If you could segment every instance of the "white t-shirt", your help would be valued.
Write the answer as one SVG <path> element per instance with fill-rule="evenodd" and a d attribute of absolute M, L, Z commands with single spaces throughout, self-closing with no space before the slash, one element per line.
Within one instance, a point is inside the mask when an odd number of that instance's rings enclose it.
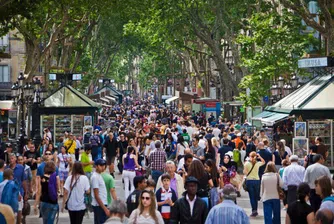
<path fill-rule="evenodd" d="M 60 162 L 59 165 L 59 171 L 69 171 L 69 164 L 68 164 L 70 160 L 71 156 L 68 154 L 63 154 L 61 153 L 57 156 Z M 66 169 L 65 167 L 65 161 L 68 165 Z"/>
<path fill-rule="evenodd" d="M 107 192 L 106 188 L 105 183 L 100 173 L 94 172 L 91 178 L 91 185 L 92 191 L 91 189 L 92 202 L 92 206 L 99 206 L 99 205 L 96 200 L 95 197 L 94 193 L 94 189 L 99 189 L 99 194 L 100 198 L 102 201 L 104 205 L 106 205 L 108 204 L 107 197 Z"/>
<path fill-rule="evenodd" d="M 179 143 L 177 145 L 177 149 L 179 150 L 179 154 L 177 155 L 184 155 L 184 153 L 185 149 L 189 147 L 188 143 L 187 142 L 183 142 L 183 145 Z"/>
<path fill-rule="evenodd" d="M 90 189 L 90 185 L 89 180 L 86 175 L 80 175 L 78 182 L 74 185 L 76 179 L 73 180 L 72 186 L 74 186 L 70 197 L 68 201 L 68 209 L 71 211 L 76 211 L 85 210 L 86 208 L 85 204 L 84 203 L 84 198 L 85 192 L 89 190 Z M 67 178 L 65 182 L 64 187 L 68 192 L 68 197 L 69 195 L 71 190 L 70 184 L 71 186 L 72 175 Z"/>
<path fill-rule="evenodd" d="M 200 139 L 198 144 L 201 148 L 206 149 L 206 141 L 204 139 Z"/>
<path fill-rule="evenodd" d="M 192 136 L 194 132 L 194 129 L 190 126 L 186 128 L 188 135 L 189 133 L 190 139 L 191 140 L 192 140 Z"/>

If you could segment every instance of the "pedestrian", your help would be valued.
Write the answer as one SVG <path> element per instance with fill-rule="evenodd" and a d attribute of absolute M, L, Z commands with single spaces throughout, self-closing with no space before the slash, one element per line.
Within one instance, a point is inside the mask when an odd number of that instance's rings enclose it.
<path fill-rule="evenodd" d="M 91 190 L 92 201 L 91 205 L 92 205 L 94 213 L 94 224 L 100 224 L 104 223 L 109 215 L 109 211 L 107 208 L 107 192 L 105 184 L 101 175 L 105 170 L 106 168 L 106 161 L 103 159 L 97 159 L 95 163 L 96 167 L 96 169 L 91 178 L 91 186 L 92 192 Z"/>
<path fill-rule="evenodd" d="M 139 204 L 138 208 L 134 210 L 131 214 L 129 218 L 129 224 L 134 224 L 138 223 L 143 224 L 150 224 L 154 223 L 157 224 L 164 224 L 163 218 L 156 208 L 156 201 L 155 194 L 151 191 L 144 190 L 143 192 L 142 190 L 139 200 Z"/>
<path fill-rule="evenodd" d="M 236 201 L 237 195 L 235 189 L 231 184 L 226 184 L 228 185 L 225 185 L 220 196 L 221 197 L 223 201 L 219 204 L 215 206 L 211 209 L 205 222 L 207 224 L 222 224 L 220 223 L 229 224 L 248 224 L 250 223 L 249 218 L 246 213 L 242 208 L 235 204 L 235 199 Z"/>
<path fill-rule="evenodd" d="M 284 159 L 282 162 L 282 166 L 279 170 L 279 174 L 283 181 L 283 176 L 285 168 L 289 166 L 290 164 L 289 160 Z M 284 185 L 284 180 L 283 183 L 283 189 L 282 187 L 285 196 L 284 197 L 283 202 L 284 208 L 284 210 L 286 210 L 288 206 L 287 200 L 288 194 L 287 195 L 288 191 L 288 190 Z"/>
<path fill-rule="evenodd" d="M 133 181 L 134 182 L 135 190 L 130 194 L 126 200 L 127 207 L 128 213 L 128 217 L 132 212 L 132 211 L 138 208 L 139 202 L 139 198 L 141 193 L 147 186 L 147 182 L 144 176 L 136 176 Z"/>
<path fill-rule="evenodd" d="M 223 138 L 223 143 L 221 147 L 218 151 L 218 155 L 220 158 L 220 164 L 221 166 L 224 160 L 225 154 L 231 151 L 232 153 L 233 149 L 228 145 L 229 140 L 227 138 Z"/>
<path fill-rule="evenodd" d="M 259 155 L 261 154 L 256 154 L 256 152 L 252 152 L 248 155 L 250 156 L 250 160 L 244 164 L 244 173 L 246 176 L 246 183 L 247 189 L 249 196 L 252 209 L 252 212 L 251 217 L 256 217 L 258 214 L 257 210 L 258 208 L 258 202 L 260 191 L 260 185 L 259 168 L 265 164 L 265 163 L 264 159 Z M 257 158 L 261 160 L 257 162 Z"/>
<path fill-rule="evenodd" d="M 93 169 L 94 161 L 91 161 L 89 155 L 91 152 L 91 148 L 90 144 L 87 144 L 84 149 L 84 151 L 81 155 L 81 164 L 83 165 L 83 169 L 85 173 L 89 180 L 91 178 L 91 174 Z"/>
<path fill-rule="evenodd" d="M 258 145 L 258 149 L 257 153 L 264 159 L 265 164 L 264 164 L 265 166 L 263 166 L 259 167 L 259 177 L 261 181 L 261 179 L 263 174 L 266 166 L 268 162 L 270 161 L 274 161 L 274 155 L 270 152 L 264 148 L 264 146 L 263 142 L 259 142 Z"/>
<path fill-rule="evenodd" d="M 309 154 L 305 157 L 304 162 L 304 167 L 306 168 L 311 165 L 314 164 L 313 158 L 317 153 L 317 147 L 318 146 L 314 145 L 310 147 Z"/>
<path fill-rule="evenodd" d="M 82 148 L 82 146 L 79 139 L 75 136 L 72 138 L 74 139 L 76 143 L 75 154 L 75 161 L 79 161 L 80 151 Z M 73 161 L 74 163 L 74 160 Z"/>
<path fill-rule="evenodd" d="M 75 141 L 74 137 L 72 133 L 69 133 L 68 136 L 69 138 L 64 142 L 65 150 L 66 148 L 66 153 L 68 153 L 71 157 L 72 160 L 70 161 L 75 161 L 75 150 L 77 146 L 76 145 L 76 139 Z"/>
<path fill-rule="evenodd" d="M 128 146 L 127 149 L 127 153 L 123 155 L 122 162 L 123 166 L 124 165 L 123 169 L 122 178 L 124 182 L 125 192 L 125 197 L 126 199 L 129 195 L 134 189 L 133 180 L 136 175 L 135 171 L 136 167 L 139 168 L 141 168 L 142 167 L 138 164 L 136 155 L 134 153 L 134 149 L 132 146 Z M 130 192 L 129 189 L 129 183 L 130 185 Z"/>
<path fill-rule="evenodd" d="M 99 132 L 98 130 L 95 130 L 94 134 L 90 136 L 89 141 L 90 144 L 92 149 L 91 153 L 92 157 L 92 159 L 95 163 L 98 158 L 98 148 L 101 143 L 100 141 L 100 137 L 98 136 Z"/>
<path fill-rule="evenodd" d="M 297 201 L 291 203 L 288 207 L 286 215 L 285 223 L 288 224 L 313 224 L 314 222 L 314 213 L 312 207 L 307 203 L 309 200 L 310 194 L 310 190 L 311 190 L 308 184 L 303 182 L 304 183 L 299 184 L 297 191 L 298 199 Z"/>
<path fill-rule="evenodd" d="M 0 158 L 1 159 L 5 161 L 6 167 L 10 162 L 10 160 L 9 155 L 14 152 L 13 151 L 12 145 L 11 143 L 7 143 L 6 146 L 6 148 L 1 155 Z"/>
<path fill-rule="evenodd" d="M 309 184 L 310 188 L 311 188 L 310 197 L 311 206 L 312 206 L 314 212 L 315 212 L 320 208 L 321 202 L 322 201 L 320 196 L 316 194 L 315 187 L 315 182 L 319 176 L 327 176 L 331 179 L 331 175 L 329 170 L 328 167 L 324 166 L 323 163 L 325 162 L 323 156 L 319 154 L 318 154 L 313 157 L 315 163 L 307 167 L 304 177 L 303 181 Z"/>
<path fill-rule="evenodd" d="M 123 171 L 123 162 L 122 157 L 123 159 L 123 154 L 126 153 L 127 148 L 128 146 L 128 142 L 126 141 L 124 133 L 121 133 L 119 136 L 120 138 L 118 142 L 117 151 L 117 158 L 119 158 L 119 161 L 118 168 L 121 175 Z"/>
<path fill-rule="evenodd" d="M 276 150 L 273 154 L 273 156 L 274 154 L 273 159 L 274 164 L 275 162 L 276 170 L 279 170 L 282 166 L 282 161 L 285 159 L 289 159 L 288 154 L 285 150 L 284 144 L 280 141 L 278 142 L 277 142 L 276 146 Z"/>
<path fill-rule="evenodd" d="M 297 200 L 297 189 L 299 185 L 303 182 L 303 180 L 305 173 L 305 169 L 304 167 L 299 165 L 298 162 L 298 157 L 297 155 L 293 155 L 288 159 L 290 159 L 291 165 L 287 166 L 284 170 L 283 175 L 283 185 L 285 190 L 286 188 L 287 192 L 287 203 L 288 205 L 292 203 Z"/>
<path fill-rule="evenodd" d="M 113 176 L 112 176 L 108 173 L 104 172 L 101 174 L 106 186 L 107 193 L 107 197 L 108 205 L 110 205 L 112 201 L 112 200 L 116 200 L 117 198 L 115 187 L 115 184 Z"/>
<path fill-rule="evenodd" d="M 68 210 L 71 224 L 80 224 L 83 222 L 83 218 L 85 214 L 86 208 L 85 201 L 84 203 L 85 193 L 86 195 L 90 194 L 90 185 L 88 177 L 85 175 L 82 164 L 79 162 L 75 162 L 73 166 L 72 173 L 65 181 L 64 190 L 64 196 L 62 204 L 62 208 L 61 211 L 64 212 L 64 208 Z"/>
<path fill-rule="evenodd" d="M 63 187 L 66 180 L 68 176 L 69 172 L 70 165 L 72 162 L 72 157 L 68 154 L 66 149 L 65 146 L 62 146 L 58 155 L 57 166 L 59 169 L 60 188 L 60 197 L 63 197 Z"/>
<path fill-rule="evenodd" d="M 209 159 L 216 161 L 216 156 L 217 154 L 215 148 L 213 147 L 211 139 L 207 141 L 207 143 L 206 147 L 204 151 L 204 159 L 205 161 Z"/>
<path fill-rule="evenodd" d="M 19 207 L 19 194 L 20 190 L 19 186 L 15 183 L 14 178 L 13 170 L 7 168 L 4 172 L 4 176 L 3 174 L 4 179 L 0 184 L 0 203 L 9 205 L 14 212 L 14 213 L 18 213 Z"/>
<path fill-rule="evenodd" d="M 289 154 L 287 155 L 290 156 L 292 155 L 292 151 L 291 151 L 290 147 L 286 146 L 286 140 L 284 139 L 279 140 L 284 144 L 285 151 Z"/>
<path fill-rule="evenodd" d="M 282 187 L 283 185 L 281 178 L 277 172 L 275 166 L 274 162 L 268 162 L 263 176 L 261 182 L 261 198 L 263 202 L 264 218 L 265 224 L 280 224 L 281 220 L 280 207 L 280 201 L 278 189 Z"/>
<path fill-rule="evenodd" d="M 217 167 L 214 161 L 212 160 L 207 160 L 204 164 L 205 171 L 209 174 L 212 180 L 213 186 L 210 190 L 209 194 L 210 196 L 210 207 L 212 207 L 218 204 L 219 200 L 218 189 L 222 186 L 220 176 L 218 172 Z"/>
<path fill-rule="evenodd" d="M 322 201 L 321 205 L 319 209 L 327 209 L 331 211 L 334 215 L 334 196 L 332 196 L 332 192 L 331 179 L 327 176 L 320 176 L 315 182 L 315 186 L 316 194 L 320 196 L 322 200 Z"/>
<path fill-rule="evenodd" d="M 171 187 L 170 189 L 171 177 L 167 174 L 163 174 L 161 175 L 162 187 L 157 190 L 156 195 L 157 202 L 158 206 L 158 209 L 162 216 L 165 224 L 168 224 L 170 219 L 171 208 L 174 204 L 177 199 L 177 197 L 175 192 Z"/>
<path fill-rule="evenodd" d="M 315 223 L 318 224 L 332 224 L 334 220 L 334 215 L 331 210 L 325 209 L 321 209 L 323 210 L 318 210 L 315 216 Z"/>
<path fill-rule="evenodd" d="M 43 175 L 40 178 L 40 182 L 38 186 L 38 190 L 36 196 L 36 200 L 34 210 L 35 208 L 35 214 L 37 214 L 37 206 L 40 201 L 40 212 L 43 220 L 43 224 L 49 224 L 54 223 L 57 214 L 59 210 L 58 199 L 58 195 L 57 193 L 59 189 L 59 178 L 56 173 L 56 166 L 53 161 L 49 161 L 45 163 Z"/>
<path fill-rule="evenodd" d="M 37 166 L 38 163 L 40 163 L 40 154 L 37 152 L 34 144 L 29 144 L 29 151 L 26 151 L 23 156 L 24 156 L 24 163 L 30 167 L 32 175 L 31 191 L 33 197 L 33 199 L 36 192 L 37 187 L 36 184 Z"/>
<path fill-rule="evenodd" d="M 161 142 L 162 141 L 158 140 L 156 141 L 155 142 L 155 151 L 154 151 L 150 154 L 148 159 L 149 163 L 149 165 L 152 171 L 151 172 L 152 178 L 157 184 L 157 182 L 159 178 L 163 173 L 165 168 L 165 164 L 167 160 L 167 156 L 165 152 L 161 147 Z"/>
<path fill-rule="evenodd" d="M 109 218 L 105 223 L 106 224 L 123 224 L 124 222 L 124 218 L 127 212 L 127 208 L 125 203 L 121 200 L 119 199 L 115 199 L 108 208 L 110 213 L 110 217 Z"/>
<path fill-rule="evenodd" d="M 186 190 L 183 197 L 178 199 L 174 204 L 172 210 L 170 224 L 184 223 L 201 224 L 205 223 L 208 211 L 208 208 L 205 202 L 201 198 L 197 197 L 198 188 L 199 182 L 194 176 L 190 176 L 186 179 L 185 186 Z"/>
<path fill-rule="evenodd" d="M 107 165 L 109 166 L 109 172 L 115 179 L 114 172 L 115 167 L 114 167 L 116 155 L 117 155 L 117 148 L 118 144 L 117 141 L 112 132 L 110 132 L 108 136 L 109 136 L 108 139 L 106 139 L 103 146 L 106 156 Z"/>
<path fill-rule="evenodd" d="M 185 149 L 189 148 L 189 145 L 188 144 L 184 139 L 182 135 L 179 135 L 177 138 L 177 149 L 176 156 L 175 160 L 180 161 L 181 157 L 182 159 L 185 153 Z"/>

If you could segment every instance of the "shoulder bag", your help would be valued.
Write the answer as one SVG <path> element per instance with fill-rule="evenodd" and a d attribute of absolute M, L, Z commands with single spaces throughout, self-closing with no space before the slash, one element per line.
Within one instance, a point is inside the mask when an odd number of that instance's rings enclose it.
<path fill-rule="evenodd" d="M 80 175 L 76 180 L 73 186 L 69 188 L 71 189 L 69 190 L 71 190 L 69 195 L 65 203 L 65 209 L 68 210 L 68 202 L 71 196 L 73 189 L 76 185 L 79 179 L 80 179 Z"/>
<path fill-rule="evenodd" d="M 242 185 L 244 190 L 247 192 L 248 191 L 246 183 L 246 179 L 250 174 L 255 166 L 256 162 L 255 165 L 254 163 L 251 169 L 246 176 L 244 180 L 243 185 Z"/>
<path fill-rule="evenodd" d="M 276 174 L 277 178 L 277 187 L 278 195 L 280 200 L 283 200 L 285 197 L 284 191 L 283 191 L 281 187 L 280 189 L 279 182 L 279 176 L 280 175 Z"/>

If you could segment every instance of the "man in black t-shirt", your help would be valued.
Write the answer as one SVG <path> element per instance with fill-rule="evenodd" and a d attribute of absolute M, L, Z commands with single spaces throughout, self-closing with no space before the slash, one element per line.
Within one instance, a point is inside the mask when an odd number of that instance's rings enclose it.
<path fill-rule="evenodd" d="M 32 174 L 32 184 L 30 192 L 31 190 L 32 192 L 30 193 L 35 193 L 36 191 L 36 180 L 37 168 L 37 164 L 40 159 L 40 155 L 39 154 L 35 149 L 35 145 L 33 144 L 29 144 L 29 151 L 26 151 L 23 156 L 24 156 L 24 161 L 26 164 L 26 165 L 30 166 Z"/>
<path fill-rule="evenodd" d="M 122 160 L 123 154 L 127 152 L 128 143 L 125 139 L 125 135 L 126 134 L 122 133 L 120 135 L 120 140 L 118 141 L 117 152 L 117 156 L 119 159 L 119 163 L 118 168 L 121 174 L 123 171 L 123 167 Z"/>
<path fill-rule="evenodd" d="M 103 148 L 106 154 L 106 159 L 108 167 L 109 165 L 109 169 L 110 175 L 112 175 L 115 179 L 114 174 L 114 164 L 117 153 L 118 142 L 117 141 L 114 137 L 112 132 L 110 132 L 107 139 L 106 140 L 103 146 Z"/>
<path fill-rule="evenodd" d="M 133 210 L 137 209 L 139 204 L 139 198 L 141 193 L 146 187 L 147 186 L 145 177 L 143 176 L 136 176 L 133 181 L 134 181 L 135 190 L 129 195 L 126 201 L 128 213 L 128 216 L 130 216 Z"/>

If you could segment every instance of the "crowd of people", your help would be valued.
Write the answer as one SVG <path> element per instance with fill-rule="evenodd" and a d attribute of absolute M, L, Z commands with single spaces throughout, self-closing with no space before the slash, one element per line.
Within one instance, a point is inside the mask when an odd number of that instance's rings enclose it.
<path fill-rule="evenodd" d="M 60 212 L 68 211 L 70 223 L 82 223 L 84 216 L 94 212 L 94 223 L 160 223 L 199 223 L 233 223 L 248 224 L 253 217 L 258 217 L 258 203 L 260 199 L 263 204 L 264 223 L 281 223 L 281 201 L 286 211 L 286 223 L 332 223 L 334 211 L 333 182 L 329 169 L 325 164 L 328 153 L 321 144 L 321 138 L 317 138 L 317 144 L 309 148 L 310 152 L 303 161 L 293 154 L 283 138 L 276 137 L 271 141 L 263 129 L 251 134 L 245 128 L 250 125 L 247 121 L 243 124 L 211 116 L 207 119 L 203 113 L 187 112 L 178 112 L 158 106 L 147 101 L 137 101 L 123 105 L 117 105 L 112 108 L 104 108 L 100 115 L 104 118 L 105 127 L 97 123 L 91 132 L 89 128 L 80 136 L 74 136 L 68 131 L 55 145 L 52 141 L 52 132 L 46 127 L 42 143 L 37 148 L 31 140 L 17 154 L 10 143 L 0 150 L 0 223 L 25 223 L 26 216 L 30 214 L 30 204 L 34 198 L 33 213 L 39 214 L 44 223 L 54 223 Z M 252 211 L 249 217 L 239 205 L 237 198 L 241 196 L 243 188 L 248 194 Z M 125 195 L 121 195 L 115 187 L 116 175 L 121 175 Z"/>

